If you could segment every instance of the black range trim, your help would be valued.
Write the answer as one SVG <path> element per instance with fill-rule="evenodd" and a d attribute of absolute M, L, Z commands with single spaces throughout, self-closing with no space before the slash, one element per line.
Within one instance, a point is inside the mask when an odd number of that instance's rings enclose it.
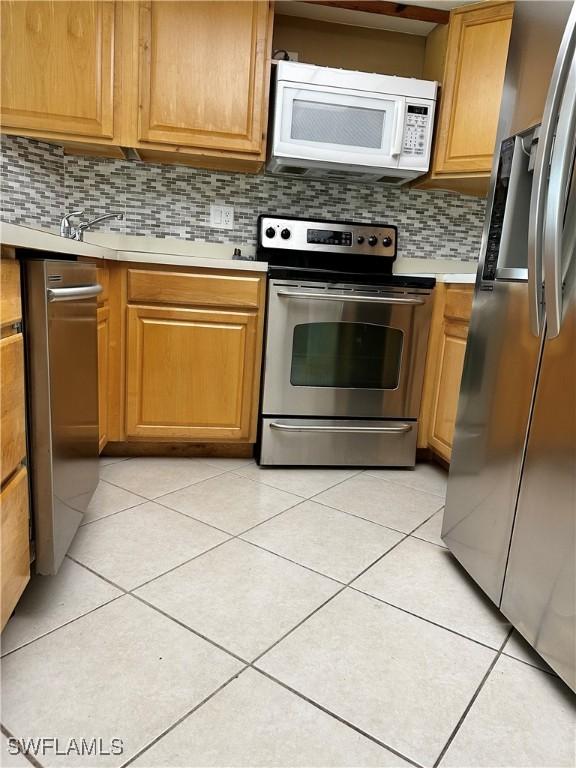
<path fill-rule="evenodd" d="M 296 267 L 270 265 L 268 269 L 268 274 L 271 279 L 304 280 L 327 283 L 345 283 L 401 287 L 410 288 L 433 289 L 436 284 L 436 279 L 432 277 L 423 277 L 407 275 L 394 275 L 386 273 L 344 272 L 335 271 L 331 269 L 304 269 Z"/>

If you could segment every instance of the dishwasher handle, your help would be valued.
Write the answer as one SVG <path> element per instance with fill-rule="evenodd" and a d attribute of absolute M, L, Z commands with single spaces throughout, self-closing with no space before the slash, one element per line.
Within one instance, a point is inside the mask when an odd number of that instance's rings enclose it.
<path fill-rule="evenodd" d="M 92 284 L 94 285 L 79 286 L 63 288 L 47 288 L 47 297 L 49 302 L 74 301 L 72 300 L 86 299 L 95 297 L 101 293 L 103 289 L 100 284 Z"/>

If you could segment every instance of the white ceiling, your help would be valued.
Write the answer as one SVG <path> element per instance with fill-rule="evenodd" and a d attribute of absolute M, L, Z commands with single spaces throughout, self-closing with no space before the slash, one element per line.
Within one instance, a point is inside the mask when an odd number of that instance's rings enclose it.
<path fill-rule="evenodd" d="M 356 11 L 328 6 L 313 5 L 295 0 L 278 0 L 275 4 L 275 13 L 279 15 L 288 15 L 341 24 L 394 31 L 417 35 L 426 36 L 437 25 L 427 22 L 417 21 L 361 11 Z M 427 0 L 407 0 L 408 4 L 447 10 L 472 1 L 470 0 L 435 0 L 431 2 Z"/>

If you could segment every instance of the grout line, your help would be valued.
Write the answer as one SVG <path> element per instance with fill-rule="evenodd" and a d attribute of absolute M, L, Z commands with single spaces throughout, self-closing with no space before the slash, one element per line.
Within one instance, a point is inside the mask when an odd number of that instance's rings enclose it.
<path fill-rule="evenodd" d="M 71 555 L 68 552 L 65 557 L 69 559 L 73 562 L 82 567 L 94 575 L 98 577 L 110 585 L 121 591 L 124 594 L 128 594 L 127 590 L 123 587 L 116 583 L 99 573 L 89 566 L 82 562 L 76 559 Z"/>
<path fill-rule="evenodd" d="M 409 485 L 400 481 L 400 480 L 388 478 L 381 477 L 374 474 L 370 474 L 371 470 L 372 469 L 368 469 L 363 472 L 368 476 L 381 481 L 393 483 L 394 485 L 398 485 L 404 488 L 416 491 L 420 493 L 428 494 L 432 495 L 437 496 L 445 500 L 446 496 L 446 493 L 437 493 L 437 492 L 419 488 L 413 485 Z M 386 471 L 385 469 L 382 471 Z"/>
<path fill-rule="evenodd" d="M 66 555 L 72 560 L 103 579 L 127 594 L 132 594 L 135 590 L 139 589 L 185 565 L 230 541 L 233 537 L 229 537 L 211 547 L 176 565 L 135 586 L 130 589 L 123 587 L 108 579 L 82 562 L 75 560 L 71 555 Z"/>
<path fill-rule="evenodd" d="M 446 546 L 442 544 L 438 544 L 437 542 L 433 542 L 427 539 L 417 536 L 414 534 L 410 534 L 410 538 L 415 539 L 418 541 L 432 545 L 445 551 L 449 551 L 447 547 Z"/>
<path fill-rule="evenodd" d="M 312 500 L 317 496 L 326 491 L 330 490 L 360 474 L 365 471 L 361 469 L 356 471 L 351 475 L 343 479 L 338 481 L 331 485 L 315 493 L 311 496 L 301 496 L 302 499 L 308 501 Z M 299 496 L 299 495 L 292 491 L 287 491 L 262 479 L 246 478 L 256 483 L 260 483 L 269 487 L 288 493 Z M 310 468 L 306 467 L 295 467 L 292 469 L 300 469 L 303 471 Z M 261 471 L 265 474 L 266 468 Z M 337 468 L 333 468 L 337 472 Z M 316 468 L 311 468 L 313 470 Z M 332 468 L 323 468 L 328 469 Z"/>
<path fill-rule="evenodd" d="M 234 534 L 230 533 L 230 532 L 211 523 L 208 523 L 193 516 L 174 508 L 167 505 L 159 501 L 155 501 L 151 502 L 154 503 L 166 510 L 172 512 L 176 513 L 183 517 L 210 528 L 213 530 L 225 535 L 229 537 L 234 537 Z"/>
<path fill-rule="evenodd" d="M 347 586 L 349 587 L 366 572 L 379 562 L 391 552 L 395 549 L 407 539 L 409 538 L 410 534 L 404 534 L 400 540 L 394 544 L 385 552 L 377 558 L 351 579 L 347 582 Z"/>
<path fill-rule="evenodd" d="M 32 765 L 36 768 L 43 768 L 43 765 L 38 761 L 36 757 L 27 753 L 22 752 L 19 750 L 18 754 L 26 760 Z M 13 739 L 17 738 L 13 734 L 7 727 L 0 723 L 0 731 L 4 735 L 9 739 L 11 738 Z"/>
<path fill-rule="evenodd" d="M 323 578 L 332 581 L 341 586 L 346 586 L 346 583 L 335 577 L 322 572 L 318 571 L 311 567 L 303 564 L 288 557 L 280 554 L 261 545 L 248 540 L 243 539 L 240 537 L 233 537 L 236 539 L 246 544 L 256 548 L 269 554 L 271 554 L 285 561 L 295 565 Z"/>
<path fill-rule="evenodd" d="M 167 613 L 154 604 L 150 603 L 139 595 L 135 594 L 135 590 L 140 589 L 144 584 L 135 587 L 133 591 L 128 591 L 119 585 L 100 575 L 84 564 L 75 560 L 69 555 L 65 555 L 74 562 L 118 589 L 123 593 L 112 600 L 111 602 L 126 596 L 132 597 L 153 610 L 200 638 L 208 642 L 215 647 L 231 656 L 242 663 L 246 665 L 250 663 L 232 651 L 220 645 L 215 641 L 171 615 Z M 84 617 L 79 616 L 67 623 L 72 623 Z M 99 606 L 88 613 L 91 613 L 104 606 Z M 51 634 L 62 627 L 59 627 L 46 634 Z M 37 640 L 31 640 L 29 644 Z"/>
<path fill-rule="evenodd" d="M 558 675 L 551 667 L 545 668 L 536 664 L 532 662 L 526 661 L 503 651 L 501 655 L 507 658 L 525 665 L 549 675 L 550 676 L 555 678 L 560 679 Z M 547 663 L 543 660 L 542 660 L 545 665 Z M 537 653 L 536 651 L 533 652 Z"/>
<path fill-rule="evenodd" d="M 24 648 L 45 637 L 46 637 L 84 617 L 117 600 L 124 596 L 124 594 L 120 594 L 82 614 L 71 619 L 45 632 L 38 636 L 31 639 L 12 649 L 1 654 L 1 658 L 4 659 L 10 655 Z"/>
<path fill-rule="evenodd" d="M 464 634 L 458 631 L 425 617 L 384 599 L 353 586 L 348 585 L 350 589 L 363 595 L 389 606 L 413 617 L 426 622 L 460 637 L 475 643 L 493 652 L 498 651 L 498 647 L 491 646 L 486 643 Z"/>
<path fill-rule="evenodd" d="M 420 764 L 409 758 L 376 737 L 347 720 L 285 683 L 278 679 L 261 668 L 250 665 L 254 670 L 260 674 L 284 688 L 334 719 L 350 728 L 372 742 L 401 758 L 417 768 L 423 768 Z"/>
<path fill-rule="evenodd" d="M 511 627 L 495 656 L 465 709 L 436 760 L 432 768 L 437 768 L 445 755 L 467 716 L 500 657 L 507 642 L 514 629 Z"/>
<path fill-rule="evenodd" d="M 184 490 L 192 486 L 217 477 L 233 472 L 233 469 L 227 469 L 225 470 L 221 470 L 213 475 L 188 483 L 181 487 L 175 488 L 154 498 L 147 497 L 142 494 L 138 494 L 130 489 L 113 482 L 107 478 L 103 477 L 99 473 L 99 480 L 102 480 L 120 489 L 140 496 L 147 501 L 156 501 L 156 498 L 160 498 L 167 495 Z M 216 469 L 213 465 L 209 465 L 211 469 Z M 180 457 L 171 457 L 175 459 Z M 139 457 L 130 457 L 133 458 L 141 458 Z"/>
<path fill-rule="evenodd" d="M 132 597 L 148 607 L 153 609 L 166 618 L 169 619 L 181 627 L 187 630 L 203 640 L 208 642 L 223 652 L 224 652 L 243 664 L 249 666 L 250 662 L 240 656 L 214 640 L 188 625 L 179 619 L 167 613 L 162 609 L 146 600 L 138 595 L 133 593 L 127 593 Z"/>
<path fill-rule="evenodd" d="M 149 500 L 145 497 L 139 497 L 139 501 L 126 507 L 107 514 L 97 518 L 93 520 L 89 520 L 80 524 L 79 528 L 83 527 L 108 518 L 130 509 L 134 509 L 146 503 L 149 503 Z M 104 482 L 114 487 L 127 492 L 127 490 L 108 482 L 109 481 L 101 480 L 98 482 Z M 132 495 L 138 496 L 134 494 L 131 491 Z"/>
<path fill-rule="evenodd" d="M 444 505 L 437 508 L 423 521 L 418 524 L 408 532 L 397 529 L 361 515 L 357 513 L 346 510 L 343 510 L 332 505 L 323 500 L 321 501 L 315 501 L 315 502 L 332 509 L 362 520 L 372 523 L 404 535 L 410 535 L 422 525 L 429 521 L 434 515 L 442 509 Z"/>
<path fill-rule="evenodd" d="M 203 524 L 211 527 L 219 531 L 235 538 L 241 536 L 259 526 L 264 524 L 287 511 L 294 508 L 308 500 L 301 497 L 295 497 L 298 499 L 293 504 L 263 520 L 236 534 L 219 527 L 186 513 L 168 506 L 159 501 L 155 502 L 161 506 L 172 511 L 178 512 L 182 515 Z M 249 478 L 242 478 L 250 481 L 251 482 Z"/>
<path fill-rule="evenodd" d="M 417 530 L 421 526 L 426 524 L 438 511 L 437 509 L 425 520 L 408 533 L 397 531 L 394 529 L 388 529 L 402 534 L 402 538 L 369 565 L 365 568 L 352 579 L 346 583 L 350 588 L 352 584 L 371 568 L 375 565 L 387 555 L 401 544 L 407 539 L 412 536 L 413 531 Z M 351 587 L 355 589 L 357 588 Z"/>
<path fill-rule="evenodd" d="M 148 750 L 184 721 L 189 718 L 192 714 L 209 701 L 232 682 L 240 676 L 249 666 L 245 666 L 222 684 L 171 725 L 163 731 L 150 742 L 134 754 L 128 760 L 121 764 L 120 768 L 126 768 L 131 764 L 141 755 Z"/>
<path fill-rule="evenodd" d="M 109 456 L 111 457 L 99 455 L 99 468 L 102 468 L 106 466 L 111 466 L 115 464 L 118 464 L 122 462 L 128 461 L 136 457 L 121 457 Z M 100 463 L 105 460 L 109 458 L 110 459 L 114 459 L 114 461 L 108 462 L 106 464 Z"/>
<path fill-rule="evenodd" d="M 251 662 L 252 666 L 263 656 L 269 652 L 287 637 L 300 627 L 309 619 L 345 590 L 347 585 L 344 585 L 308 614 L 294 626 L 262 652 L 255 657 Z"/>

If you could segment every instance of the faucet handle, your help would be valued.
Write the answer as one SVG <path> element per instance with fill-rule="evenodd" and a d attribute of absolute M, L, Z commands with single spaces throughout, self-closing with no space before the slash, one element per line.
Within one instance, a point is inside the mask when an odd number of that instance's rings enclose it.
<path fill-rule="evenodd" d="M 60 224 L 60 234 L 61 236 L 69 238 L 73 236 L 72 227 L 70 223 L 70 217 L 75 216 L 83 215 L 85 211 L 82 209 L 69 212 L 63 215 Z"/>

